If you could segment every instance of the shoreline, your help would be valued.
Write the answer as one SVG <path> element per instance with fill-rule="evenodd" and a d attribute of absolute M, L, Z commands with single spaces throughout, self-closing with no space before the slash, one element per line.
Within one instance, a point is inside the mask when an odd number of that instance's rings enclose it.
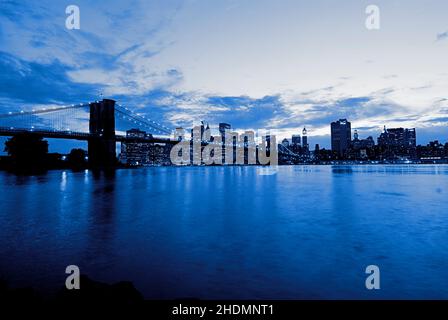
<path fill-rule="evenodd" d="M 435 163 L 421 162 L 410 162 L 408 163 L 404 162 L 400 163 L 384 162 L 349 162 L 343 161 L 331 163 L 310 163 L 288 164 L 280 164 L 275 166 L 265 165 L 247 165 L 249 164 L 239 165 L 153 165 L 131 166 L 119 166 L 103 168 L 81 167 L 83 168 L 60 167 L 44 168 L 34 171 L 18 171 L 8 167 L 0 166 L 0 172 L 5 172 L 17 175 L 40 175 L 45 174 L 50 171 L 65 171 L 69 170 L 73 172 L 80 172 L 91 171 L 95 172 L 102 171 L 112 171 L 125 169 L 128 170 L 135 170 L 147 168 L 170 168 L 177 167 L 194 168 L 217 167 L 249 167 L 270 168 L 292 166 L 421 166 L 448 165 L 448 159 L 447 161 Z"/>

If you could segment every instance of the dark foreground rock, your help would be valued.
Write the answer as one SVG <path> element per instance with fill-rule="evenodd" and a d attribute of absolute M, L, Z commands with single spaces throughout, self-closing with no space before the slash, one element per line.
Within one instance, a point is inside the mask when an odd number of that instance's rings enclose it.
<path fill-rule="evenodd" d="M 64 287 L 59 290 L 56 295 L 50 298 L 44 297 L 38 292 L 32 288 L 10 288 L 5 281 L 0 281 L 0 301 L 6 304 L 21 303 L 19 304 L 40 303 L 55 303 L 95 304 L 112 304 L 117 306 L 122 305 L 133 305 L 143 303 L 144 299 L 141 293 L 135 288 L 131 282 L 123 281 L 113 284 L 108 284 L 95 281 L 81 274 L 80 284 L 80 290 L 69 290 Z"/>

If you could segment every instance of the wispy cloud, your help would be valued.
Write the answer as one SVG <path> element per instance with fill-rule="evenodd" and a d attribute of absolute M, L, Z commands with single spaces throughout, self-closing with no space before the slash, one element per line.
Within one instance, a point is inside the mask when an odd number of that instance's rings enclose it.
<path fill-rule="evenodd" d="M 437 37 L 437 41 L 441 41 L 442 40 L 448 39 L 448 31 L 445 32 L 437 34 L 436 39 Z"/>
<path fill-rule="evenodd" d="M 430 122 L 433 123 L 435 122 L 443 124 L 448 124 L 448 117 L 437 117 L 439 118 L 434 118 L 426 120 L 426 122 Z"/>
<path fill-rule="evenodd" d="M 0 52 L 0 85 L 1 89 L 0 94 L 4 98 L 20 101 L 25 104 L 43 104 L 75 102 L 94 100 L 93 98 L 98 95 L 98 86 L 94 86 L 86 83 L 77 83 L 70 80 L 66 73 L 71 68 L 57 61 L 46 64 L 25 61 L 9 54 L 4 52 Z"/>

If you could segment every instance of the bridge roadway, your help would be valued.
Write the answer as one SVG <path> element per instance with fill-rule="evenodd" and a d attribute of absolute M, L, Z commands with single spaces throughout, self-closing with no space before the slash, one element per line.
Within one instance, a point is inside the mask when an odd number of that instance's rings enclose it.
<path fill-rule="evenodd" d="M 40 136 L 44 138 L 52 138 L 65 139 L 87 141 L 93 138 L 99 138 L 100 136 L 93 134 L 80 132 L 68 131 L 56 131 L 35 129 L 31 129 L 4 127 L 0 127 L 0 136 L 14 136 L 14 135 L 26 133 Z M 121 135 L 115 135 L 115 141 L 120 142 L 140 142 L 155 143 L 176 144 L 179 142 L 173 139 L 157 137 L 147 138 L 139 138 L 135 137 L 129 138 L 125 136 Z"/>

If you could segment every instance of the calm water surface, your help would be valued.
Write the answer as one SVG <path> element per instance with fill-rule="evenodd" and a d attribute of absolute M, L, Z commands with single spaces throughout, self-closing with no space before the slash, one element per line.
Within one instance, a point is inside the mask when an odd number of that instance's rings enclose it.
<path fill-rule="evenodd" d="M 328 298 L 448 298 L 448 166 L 286 166 L 279 168 L 276 175 L 262 175 L 256 167 L 145 168 L 133 170 L 117 170 L 113 176 L 95 175 L 91 172 L 52 171 L 40 177 L 18 177 L 0 171 L 0 275 L 14 286 L 32 286 L 49 293 L 64 284 L 66 265 L 77 264 L 83 273 L 98 281 L 111 282 L 129 280 L 148 298 L 273 298 L 277 299 Z M 366 265 L 377 264 L 381 270 L 381 290 L 369 291 L 364 287 Z"/>

